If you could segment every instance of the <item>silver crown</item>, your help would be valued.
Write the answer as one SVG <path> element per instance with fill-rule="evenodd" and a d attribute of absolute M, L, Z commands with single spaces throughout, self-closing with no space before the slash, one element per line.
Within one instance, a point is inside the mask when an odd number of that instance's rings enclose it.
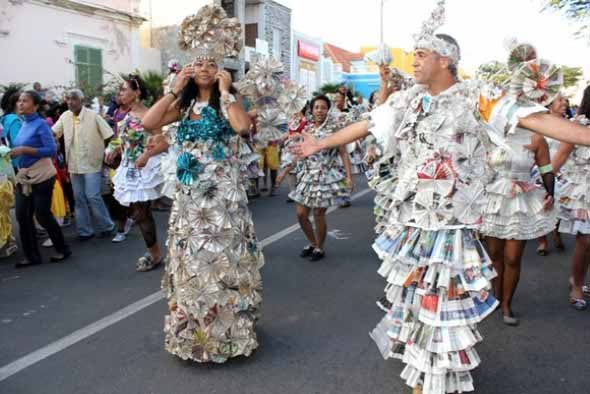
<path fill-rule="evenodd" d="M 447 57 L 456 65 L 460 60 L 460 51 L 457 46 L 435 36 L 435 32 L 445 23 L 445 0 L 439 0 L 429 19 L 423 22 L 421 31 L 414 36 L 415 45 L 414 46 L 415 49 L 427 49 L 436 52 L 442 56 Z"/>

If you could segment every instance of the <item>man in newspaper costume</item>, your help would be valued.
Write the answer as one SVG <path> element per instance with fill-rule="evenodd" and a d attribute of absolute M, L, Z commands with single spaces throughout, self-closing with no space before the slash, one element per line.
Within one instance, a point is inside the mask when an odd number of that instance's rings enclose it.
<path fill-rule="evenodd" d="M 435 394 L 474 391 L 470 370 L 479 366 L 480 360 L 474 346 L 482 339 L 475 325 L 495 310 L 498 303 L 492 294 L 490 281 L 495 275 L 490 259 L 476 236 L 485 204 L 486 152 L 492 142 L 502 144 L 504 135 L 517 125 L 553 138 L 587 144 L 590 140 L 582 128 L 544 113 L 545 108 L 508 95 L 498 102 L 489 119 L 479 113 L 480 85 L 477 81 L 459 82 L 457 76 L 460 48 L 451 36 L 434 33 L 444 22 L 444 1 L 439 1 L 436 9 L 415 38 L 415 86 L 391 95 L 387 101 L 370 113 L 369 117 L 321 140 L 304 134 L 305 141 L 294 148 L 294 154 L 304 157 L 321 150 L 343 145 L 372 133 L 386 152 L 396 148 L 400 151 L 395 165 L 399 180 L 390 191 L 392 204 L 385 228 L 372 246 L 383 262 L 378 272 L 387 280 L 386 295 L 391 307 L 371 334 L 385 358 L 400 358 L 406 365 L 401 376 L 416 393 Z"/>

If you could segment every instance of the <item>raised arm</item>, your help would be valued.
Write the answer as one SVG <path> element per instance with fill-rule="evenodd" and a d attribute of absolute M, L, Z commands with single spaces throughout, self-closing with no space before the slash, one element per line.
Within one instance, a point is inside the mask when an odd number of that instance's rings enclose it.
<path fill-rule="evenodd" d="M 376 105 L 380 105 L 386 102 L 390 95 L 396 91 L 396 89 L 390 85 L 391 76 L 392 72 L 389 66 L 385 65 L 379 65 L 380 83 L 380 87 L 376 101 Z"/>
<path fill-rule="evenodd" d="M 559 144 L 559 148 L 552 160 L 552 166 L 555 173 L 557 174 L 565 163 L 573 150 L 575 145 L 565 142 Z"/>
<path fill-rule="evenodd" d="M 221 102 L 222 110 L 229 121 L 232 128 L 237 134 L 244 135 L 248 133 L 252 122 L 251 118 L 242 106 L 241 99 L 230 94 L 232 82 L 231 75 L 228 71 L 222 70 L 217 73 L 216 77 L 219 82 L 219 88 L 221 92 Z"/>
<path fill-rule="evenodd" d="M 587 127 L 580 125 L 575 122 L 571 122 L 547 113 L 536 113 L 520 119 L 519 124 L 522 127 L 546 136 L 560 141 L 578 145 L 583 145 L 590 146 L 590 133 Z"/>
<path fill-rule="evenodd" d="M 348 126 L 339 131 L 319 140 L 315 139 L 312 135 L 306 132 L 301 132 L 304 138 L 303 142 L 294 146 L 292 150 L 294 154 L 300 157 L 307 157 L 321 150 L 333 148 L 345 145 L 349 143 L 365 137 L 369 134 L 369 120 L 364 120 Z"/>
<path fill-rule="evenodd" d="M 236 97 L 236 102 L 230 104 L 226 107 L 227 111 L 228 119 L 232 128 L 237 134 L 241 135 L 245 135 L 249 133 L 250 128 L 252 121 L 251 117 L 248 114 L 244 109 L 240 98 Z"/>
<path fill-rule="evenodd" d="M 178 100 L 171 92 L 170 94 L 165 95 L 153 105 L 143 117 L 142 121 L 145 131 L 154 134 L 158 134 L 163 126 L 174 122 L 180 119 L 180 112 L 178 104 Z"/>
<path fill-rule="evenodd" d="M 188 82 L 194 75 L 194 71 L 190 64 L 184 67 L 174 80 L 174 86 L 172 90 L 161 98 L 157 103 L 153 105 L 143 117 L 142 120 L 143 125 L 146 131 L 152 133 L 157 134 L 162 127 L 179 120 L 181 116 L 179 106 L 179 98 Z"/>

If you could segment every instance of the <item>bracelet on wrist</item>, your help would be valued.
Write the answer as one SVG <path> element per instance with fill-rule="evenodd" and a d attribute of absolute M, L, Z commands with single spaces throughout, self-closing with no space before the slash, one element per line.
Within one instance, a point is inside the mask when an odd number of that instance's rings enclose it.
<path fill-rule="evenodd" d="M 168 93 L 171 95 L 176 99 L 178 99 L 178 94 L 176 93 L 172 90 Z"/>

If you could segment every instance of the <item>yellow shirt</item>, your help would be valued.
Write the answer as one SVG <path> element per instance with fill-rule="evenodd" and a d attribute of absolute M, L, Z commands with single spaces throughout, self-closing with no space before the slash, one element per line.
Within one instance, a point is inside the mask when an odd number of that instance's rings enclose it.
<path fill-rule="evenodd" d="M 64 136 L 66 159 L 70 173 L 75 174 L 83 174 L 101 172 L 104 156 L 105 140 L 113 136 L 113 131 L 106 121 L 100 116 L 93 111 L 83 107 L 80 113 L 77 117 L 72 111 L 67 111 L 61 115 L 59 119 L 53 127 L 54 134 L 58 137 Z"/>

